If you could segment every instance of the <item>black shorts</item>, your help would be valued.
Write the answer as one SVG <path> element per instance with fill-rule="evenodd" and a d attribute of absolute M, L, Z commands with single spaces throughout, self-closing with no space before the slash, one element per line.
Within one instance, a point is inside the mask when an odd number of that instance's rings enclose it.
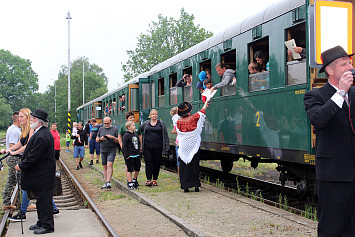
<path fill-rule="evenodd" d="M 55 150 L 55 159 L 58 160 L 59 160 L 60 154 L 60 150 Z"/>
<path fill-rule="evenodd" d="M 139 156 L 132 158 L 133 157 L 129 157 L 129 159 L 124 158 L 125 160 L 125 164 L 127 167 L 127 171 L 130 172 L 136 171 L 140 171 L 141 163 L 141 156 Z"/>

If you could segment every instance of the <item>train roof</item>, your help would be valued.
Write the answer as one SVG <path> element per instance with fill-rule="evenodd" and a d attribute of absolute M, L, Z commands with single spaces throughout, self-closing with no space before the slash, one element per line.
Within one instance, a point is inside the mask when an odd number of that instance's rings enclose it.
<path fill-rule="evenodd" d="M 149 71 L 150 75 L 176 64 L 199 53 L 225 41 L 251 29 L 256 26 L 260 25 L 280 16 L 292 10 L 305 4 L 305 0 L 283 0 L 279 2 L 271 5 L 264 10 L 252 16 L 248 17 L 244 20 L 230 27 L 223 31 L 218 33 L 211 37 L 188 49 L 178 54 L 155 66 Z"/>
<path fill-rule="evenodd" d="M 102 101 L 102 99 L 123 89 L 128 85 L 133 83 L 138 83 L 140 78 L 146 78 L 149 76 L 149 72 L 145 72 L 130 80 L 126 82 L 122 85 L 121 85 L 114 89 L 109 91 L 101 96 L 94 99 L 84 104 L 77 108 L 77 110 L 82 108 L 95 102 Z"/>

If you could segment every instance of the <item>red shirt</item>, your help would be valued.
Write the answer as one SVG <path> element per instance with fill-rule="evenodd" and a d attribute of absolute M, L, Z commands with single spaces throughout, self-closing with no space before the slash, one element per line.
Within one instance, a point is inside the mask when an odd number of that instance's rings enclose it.
<path fill-rule="evenodd" d="M 180 118 L 177 122 L 177 125 L 178 129 L 182 132 L 189 132 L 195 130 L 197 127 L 197 123 L 200 117 L 200 114 L 198 113 L 194 113 L 191 118 L 187 121 L 182 121 Z M 201 109 L 200 112 L 204 114 L 205 114 L 205 109 Z"/>
<path fill-rule="evenodd" d="M 61 150 L 60 145 L 60 135 L 58 131 L 50 130 L 52 135 L 54 139 L 54 149 L 57 150 Z"/>

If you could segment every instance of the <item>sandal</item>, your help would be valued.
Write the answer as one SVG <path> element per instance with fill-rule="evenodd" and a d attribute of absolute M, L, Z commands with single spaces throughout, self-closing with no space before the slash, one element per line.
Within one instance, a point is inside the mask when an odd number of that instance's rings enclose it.
<path fill-rule="evenodd" d="M 157 186 L 157 184 L 156 180 L 154 180 L 150 183 L 154 186 Z"/>
<path fill-rule="evenodd" d="M 149 180 L 148 180 L 145 185 L 146 186 L 152 186 L 152 182 Z"/>

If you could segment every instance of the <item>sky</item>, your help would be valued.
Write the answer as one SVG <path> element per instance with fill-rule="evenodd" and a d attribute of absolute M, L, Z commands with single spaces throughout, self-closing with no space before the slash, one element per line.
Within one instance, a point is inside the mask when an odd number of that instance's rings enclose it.
<path fill-rule="evenodd" d="M 195 16 L 195 23 L 214 33 L 218 33 L 255 14 L 265 9 L 270 5 L 280 0 L 250 0 L 246 1 L 238 0 L 221 2 L 208 0 L 181 0 L 177 1 L 161 0 L 137 0 L 133 1 L 105 0 L 101 1 L 85 0 L 13 0 L 11 1 L 3 1 L 0 5 L 0 28 L 1 32 L 0 43 L 0 49 L 8 50 L 13 54 L 32 61 L 32 68 L 38 74 L 39 92 L 43 93 L 49 85 L 53 85 L 58 76 L 61 65 L 68 65 L 68 20 L 65 19 L 69 10 L 71 18 L 70 23 L 70 60 L 72 61 L 83 56 L 89 58 L 90 63 L 94 63 L 101 67 L 108 78 L 108 91 L 115 89 L 119 83 L 123 84 L 123 76 L 122 65 L 129 59 L 125 50 L 135 50 L 139 33 L 145 33 L 149 28 L 149 23 L 156 21 L 159 14 L 177 19 L 180 15 L 180 9 L 184 8 L 186 12 Z"/>

